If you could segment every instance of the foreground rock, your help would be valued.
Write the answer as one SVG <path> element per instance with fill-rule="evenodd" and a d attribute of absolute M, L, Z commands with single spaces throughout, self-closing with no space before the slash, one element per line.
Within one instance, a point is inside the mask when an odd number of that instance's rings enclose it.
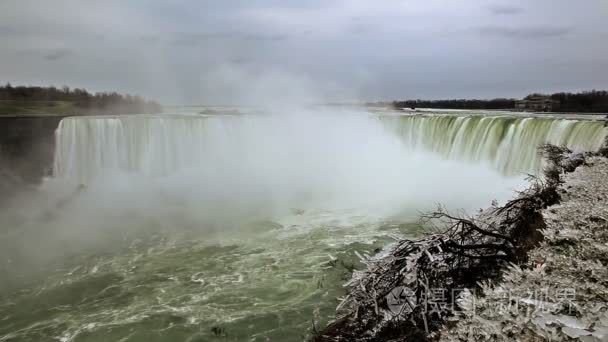
<path fill-rule="evenodd" d="M 608 341 L 608 159 L 595 157 L 587 160 L 587 165 L 580 167 L 565 177 L 565 183 L 560 187 L 561 203 L 548 208 L 542 212 L 547 226 L 543 231 L 545 238 L 541 245 L 529 252 L 529 262 L 518 266 L 512 266 L 497 284 L 487 283 L 482 286 L 483 296 L 470 294 L 461 298 L 462 309 L 453 319 L 455 326 L 443 330 L 441 334 L 444 341 L 533 341 L 540 340 L 563 341 L 577 340 L 584 341 Z"/>
<path fill-rule="evenodd" d="M 533 179 L 530 188 L 502 207 L 494 206 L 473 217 L 453 215 L 442 209 L 425 216 L 425 223 L 435 228 L 435 233 L 421 240 L 402 240 L 389 247 L 383 255 L 362 260 L 369 266 L 363 271 L 356 272 L 348 285 L 351 291 L 338 307 L 339 318 L 314 336 L 314 341 L 411 341 L 444 339 L 449 341 L 500 340 L 532 340 L 578 338 L 584 341 L 604 341 L 608 319 L 608 279 L 606 269 L 608 262 L 608 227 L 606 202 L 608 197 L 608 161 L 592 153 L 574 155 L 566 149 L 548 145 L 540 148 L 548 161 L 544 180 Z M 568 177 L 564 173 L 575 171 Z"/>

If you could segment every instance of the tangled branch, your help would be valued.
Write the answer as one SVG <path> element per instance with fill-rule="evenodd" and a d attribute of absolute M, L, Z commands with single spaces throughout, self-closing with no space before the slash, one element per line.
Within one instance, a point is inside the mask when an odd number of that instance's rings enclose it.
<path fill-rule="evenodd" d="M 495 205 L 475 216 L 453 215 L 441 206 L 431 213 L 422 215 L 420 222 L 435 232 L 419 240 L 401 240 L 392 246 L 385 257 L 378 259 L 371 258 L 364 260 L 367 265 L 367 270 L 354 273 L 349 283 L 350 293 L 337 307 L 342 316 L 313 337 L 313 341 L 366 341 L 431 340 L 448 315 L 458 309 L 456 289 L 473 288 L 481 281 L 498 278 L 505 265 L 524 261 L 528 251 L 543 238 L 539 231 L 545 226 L 540 210 L 559 202 L 558 186 L 562 183 L 561 175 L 576 165 L 584 164 L 586 155 L 582 154 L 582 161 L 568 149 L 551 145 L 542 145 L 539 150 L 546 162 L 543 178 L 529 176 L 530 185 L 528 189 L 517 193 L 516 198 L 501 206 Z M 453 305 L 447 310 L 435 310 L 437 303 L 428 300 L 432 289 L 445 289 L 444 301 Z"/>

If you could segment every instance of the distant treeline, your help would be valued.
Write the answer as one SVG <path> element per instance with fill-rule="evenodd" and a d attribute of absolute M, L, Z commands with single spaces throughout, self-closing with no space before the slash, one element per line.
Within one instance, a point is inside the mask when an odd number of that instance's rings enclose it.
<path fill-rule="evenodd" d="M 554 100 L 559 101 L 559 111 L 568 112 L 581 112 L 604 113 L 608 113 L 608 91 L 599 91 L 594 90 L 578 93 L 556 93 L 549 96 Z"/>
<path fill-rule="evenodd" d="M 64 114 L 100 114 L 157 113 L 163 112 L 160 104 L 156 102 L 146 100 L 139 96 L 123 95 L 113 92 L 90 93 L 84 89 L 75 88 L 74 90 L 66 86 L 61 88 L 53 87 L 25 86 L 14 86 L 8 84 L 4 86 L 0 86 L 0 105 L 8 103 L 22 103 L 29 106 L 34 106 L 40 104 L 59 102 L 69 103 L 71 109 L 78 112 Z"/>
<path fill-rule="evenodd" d="M 396 108 L 430 108 L 453 109 L 509 109 L 515 108 L 516 99 L 498 99 L 486 100 L 464 99 L 454 99 L 452 100 L 417 100 L 395 101 L 391 104 Z"/>
<path fill-rule="evenodd" d="M 554 107 L 554 111 L 567 112 L 579 112 L 608 113 L 608 91 L 600 91 L 592 90 L 578 93 L 556 93 L 551 95 L 535 94 L 528 95 L 523 99 L 528 100 L 536 97 L 547 97 L 559 103 Z M 448 109 L 485 109 L 489 110 L 512 109 L 516 106 L 517 99 L 497 98 L 498 99 L 486 100 L 454 99 L 452 100 L 416 100 L 394 101 L 390 104 L 396 108 L 425 108 Z"/>

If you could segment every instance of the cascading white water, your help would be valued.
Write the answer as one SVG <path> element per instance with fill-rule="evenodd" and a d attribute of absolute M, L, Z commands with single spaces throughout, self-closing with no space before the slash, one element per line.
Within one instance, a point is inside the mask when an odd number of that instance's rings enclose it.
<path fill-rule="evenodd" d="M 481 205 L 491 196 L 503 197 L 498 192 L 509 194 L 509 187 L 498 173 L 485 167 L 458 161 L 451 161 L 403 143 L 401 137 L 391 134 L 377 118 L 366 113 L 349 113 L 307 112 L 300 115 L 188 116 L 182 115 L 99 117 L 76 117 L 63 119 L 58 129 L 54 171 L 55 179 L 105 188 L 130 188 L 139 193 L 155 188 L 163 195 L 176 194 L 182 201 L 206 208 L 246 208 L 260 212 L 259 205 L 288 208 L 313 206 L 325 208 L 366 208 L 375 213 L 390 207 L 414 211 L 431 206 L 439 199 L 444 203 L 467 208 L 474 203 Z M 488 186 L 486 191 L 471 193 L 464 179 L 480 179 L 497 186 Z M 446 176 L 445 169 L 455 171 L 451 176 Z M 467 202 L 463 204 L 461 195 L 466 194 Z"/>
<path fill-rule="evenodd" d="M 54 172 L 55 177 L 69 177 L 82 183 L 86 183 L 106 172 L 120 172 L 135 173 L 144 177 L 165 176 L 188 167 L 197 162 L 191 152 L 194 148 L 205 148 L 204 140 L 208 137 L 206 130 L 206 121 L 200 118 L 185 116 L 161 117 L 148 117 L 144 119 L 136 116 L 125 116 L 121 117 L 96 117 L 84 118 L 74 117 L 63 119 L 60 123 L 57 132 Z"/>
<path fill-rule="evenodd" d="M 416 116 L 388 116 L 380 118 L 389 129 L 397 133 L 408 146 L 419 147 L 439 154 L 450 159 L 487 163 L 504 174 L 513 175 L 520 173 L 539 173 L 541 166 L 541 159 L 538 155 L 537 147 L 545 142 L 560 146 L 565 146 L 575 151 L 595 151 L 601 146 L 608 133 L 608 129 L 600 122 L 585 120 L 556 119 L 529 117 L 525 118 L 508 116 L 460 116 L 448 115 Z"/>
<path fill-rule="evenodd" d="M 305 151 L 279 151 L 280 141 L 270 141 L 280 134 L 273 129 L 284 129 L 264 117 L 232 117 L 160 116 L 156 117 L 124 116 L 120 117 L 73 117 L 62 120 L 58 129 L 54 168 L 54 176 L 88 184 L 94 178 L 116 172 L 137 174 L 143 177 L 162 177 L 189 169 L 210 170 L 221 164 L 238 168 L 245 159 L 268 157 L 270 164 L 281 158 L 286 161 L 286 154 L 295 153 L 305 156 Z M 501 116 L 447 116 L 383 116 L 379 118 L 389 130 L 397 133 L 407 147 L 429 150 L 449 159 L 487 163 L 504 174 L 537 173 L 542 165 L 536 149 L 539 145 L 546 142 L 571 148 L 576 151 L 597 150 L 608 134 L 608 130 L 601 122 L 538 118 L 520 118 Z M 263 146 L 271 151 L 258 153 Z M 270 157 L 274 151 L 284 155 Z M 314 136 L 316 132 L 302 132 Z"/>

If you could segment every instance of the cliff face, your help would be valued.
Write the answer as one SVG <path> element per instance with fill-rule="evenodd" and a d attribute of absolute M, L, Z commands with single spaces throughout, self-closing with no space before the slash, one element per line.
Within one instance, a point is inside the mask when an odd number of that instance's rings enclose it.
<path fill-rule="evenodd" d="M 34 184 L 39 182 L 43 177 L 51 172 L 55 145 L 54 133 L 63 116 L 0 116 L 0 179 L 0 185 L 15 184 Z"/>

